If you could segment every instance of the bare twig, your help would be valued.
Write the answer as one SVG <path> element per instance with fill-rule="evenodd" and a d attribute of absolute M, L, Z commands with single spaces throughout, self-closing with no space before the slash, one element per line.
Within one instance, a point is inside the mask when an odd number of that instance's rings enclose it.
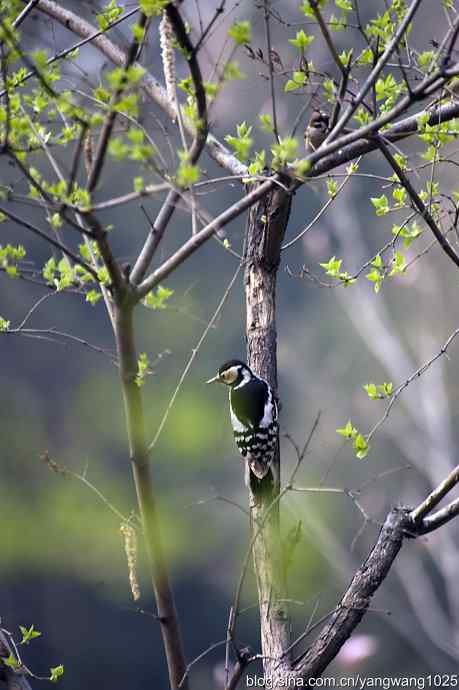
<path fill-rule="evenodd" d="M 384 142 L 382 137 L 378 137 L 379 146 L 381 151 L 399 179 L 401 184 L 407 191 L 413 203 L 419 212 L 421 216 L 426 222 L 443 250 L 455 264 L 459 267 L 459 257 L 450 244 L 440 229 L 426 206 L 414 188 L 406 175 Z"/>
<path fill-rule="evenodd" d="M 194 139 L 188 154 L 190 165 L 196 164 L 206 143 L 209 127 L 207 109 L 207 100 L 200 66 L 182 18 L 178 10 L 173 4 L 169 4 L 165 10 L 169 20 L 173 27 L 174 32 L 186 58 L 194 86 L 198 120 L 194 134 Z M 133 285 L 137 285 L 143 279 L 175 209 L 179 196 L 178 192 L 171 190 L 167 196 L 150 233 L 133 267 L 130 278 Z"/>
<path fill-rule="evenodd" d="M 411 512 L 411 517 L 414 523 L 418 524 L 424 520 L 425 516 L 429 514 L 440 502 L 459 482 L 459 465 L 457 465 L 451 472 L 427 497 L 420 505 Z"/>
<path fill-rule="evenodd" d="M 156 433 L 148 447 L 149 453 L 153 450 L 166 423 L 177 396 L 190 369 L 194 360 L 213 325 L 214 325 L 226 302 L 233 286 L 240 272 L 241 266 L 239 265 L 236 270 L 219 303 L 214 313 L 205 328 L 197 344 L 193 349 L 176 387 L 169 401 Z"/>
<path fill-rule="evenodd" d="M 272 112 L 273 126 L 273 133 L 278 143 L 280 142 L 279 135 L 277 118 L 276 99 L 274 77 L 274 69 L 272 55 L 270 20 L 270 0 L 264 0 L 263 6 L 266 44 L 267 58 L 268 62 Z"/>
<path fill-rule="evenodd" d="M 330 35 L 330 33 L 321 13 L 319 7 L 317 0 L 309 0 L 310 7 L 312 9 L 320 29 L 323 37 L 335 63 L 342 75 L 343 81 L 347 80 L 348 70 L 340 59 L 334 42 Z"/>
<path fill-rule="evenodd" d="M 86 471 L 82 474 L 73 471 L 64 466 L 59 464 L 50 457 L 48 451 L 44 451 L 40 457 L 41 460 L 54 472 L 63 476 L 64 477 L 78 480 L 94 493 L 103 504 L 119 519 L 124 523 L 128 521 L 128 517 L 122 514 L 106 497 L 94 484 L 87 479 L 86 475 Z"/>
<path fill-rule="evenodd" d="M 400 395 L 412 382 L 414 380 L 422 375 L 442 356 L 446 353 L 448 348 L 457 336 L 459 333 L 459 327 L 453 331 L 439 351 L 429 360 L 423 364 L 404 381 L 393 393 L 383 415 L 366 436 L 368 442 L 387 419 L 393 406 Z"/>

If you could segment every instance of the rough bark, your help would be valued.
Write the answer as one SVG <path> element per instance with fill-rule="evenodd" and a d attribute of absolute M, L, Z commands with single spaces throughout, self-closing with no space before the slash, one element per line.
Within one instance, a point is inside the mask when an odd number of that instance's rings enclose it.
<path fill-rule="evenodd" d="M 252 369 L 267 380 L 277 396 L 277 339 L 275 315 L 276 281 L 280 257 L 280 246 L 285 233 L 292 199 L 282 189 L 276 188 L 250 209 L 247 228 L 245 259 L 247 263 L 245 272 L 247 359 Z M 285 600 L 286 596 L 285 575 L 283 564 L 279 514 L 280 467 L 279 448 L 278 443 L 271 473 L 260 483 L 252 474 L 249 488 L 252 534 L 259 532 L 253 547 L 253 556 L 258 590 L 262 647 L 265 674 L 266 678 L 274 678 L 278 660 L 290 644 L 290 624 Z"/>
<path fill-rule="evenodd" d="M 296 670 L 289 676 L 301 677 L 304 681 L 314 678 L 320 677 L 365 615 L 374 594 L 385 579 L 402 546 L 403 540 L 406 536 L 416 536 L 413 532 L 414 525 L 408 508 L 394 508 L 387 516 L 376 543 L 366 560 L 355 574 L 349 586 L 328 622 L 324 626 L 316 639 L 301 659 L 296 661 Z"/>

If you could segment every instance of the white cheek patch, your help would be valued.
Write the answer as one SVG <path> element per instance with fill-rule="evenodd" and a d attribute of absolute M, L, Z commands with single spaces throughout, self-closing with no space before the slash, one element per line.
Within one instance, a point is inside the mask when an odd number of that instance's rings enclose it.
<path fill-rule="evenodd" d="M 244 385 L 250 381 L 251 377 L 250 373 L 246 370 L 244 369 L 242 372 L 242 380 L 238 385 L 234 387 L 234 390 L 236 390 Z M 236 378 L 239 372 L 236 369 L 236 374 L 235 378 Z"/>

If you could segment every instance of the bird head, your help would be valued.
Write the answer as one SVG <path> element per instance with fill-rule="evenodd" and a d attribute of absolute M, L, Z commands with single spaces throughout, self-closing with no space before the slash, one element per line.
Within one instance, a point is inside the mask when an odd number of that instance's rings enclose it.
<path fill-rule="evenodd" d="M 305 132 L 305 146 L 308 153 L 317 149 L 325 139 L 329 130 L 330 119 L 328 114 L 322 111 L 315 110 L 312 114 Z"/>
<path fill-rule="evenodd" d="M 250 369 L 246 364 L 239 360 L 234 359 L 226 362 L 220 367 L 216 376 L 208 380 L 206 383 L 212 383 L 217 382 L 233 387 L 239 384 L 245 379 L 252 377 L 253 375 Z"/>

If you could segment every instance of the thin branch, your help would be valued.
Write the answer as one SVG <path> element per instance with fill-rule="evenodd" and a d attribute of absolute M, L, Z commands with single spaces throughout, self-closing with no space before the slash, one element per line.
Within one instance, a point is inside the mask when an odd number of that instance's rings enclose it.
<path fill-rule="evenodd" d="M 206 93 L 199 63 L 182 18 L 177 8 L 171 3 L 166 8 L 167 16 L 173 28 L 178 41 L 186 58 L 193 83 L 198 117 L 193 141 L 188 156 L 190 164 L 194 165 L 199 159 L 205 145 L 209 129 Z M 180 195 L 175 190 L 171 190 L 167 196 L 150 233 L 133 267 L 130 278 L 133 285 L 140 283 L 145 276 L 154 254 L 163 236 L 167 226 L 171 218 Z"/>
<path fill-rule="evenodd" d="M 93 45 L 113 63 L 119 66 L 125 65 L 126 54 L 91 24 L 52 0 L 40 0 L 38 7 L 44 13 L 52 17 L 66 28 L 74 33 L 83 37 L 86 42 L 93 41 Z M 209 154 L 220 165 L 232 173 L 238 175 L 247 174 L 247 167 L 242 163 L 220 142 L 210 134 L 207 139 L 207 147 Z M 146 70 L 142 83 L 145 91 L 174 122 L 178 118 L 174 105 L 170 103 L 165 90 L 152 74 Z M 194 134 L 194 125 L 190 122 L 185 122 L 187 129 Z M 138 8 L 132 11 L 138 12 Z"/>
<path fill-rule="evenodd" d="M 411 517 L 414 523 L 417 524 L 423 520 L 441 501 L 459 482 L 459 465 L 457 465 L 451 472 L 427 497 L 420 505 L 411 512 Z"/>
<path fill-rule="evenodd" d="M 219 16 L 224 13 L 224 8 L 227 0 L 222 0 L 219 6 L 216 8 L 213 16 L 206 28 L 202 33 L 194 48 L 194 53 L 196 54 L 198 53 L 206 38 Z M 197 0 L 198 8 L 199 6 L 199 0 Z"/>
<path fill-rule="evenodd" d="M 227 300 L 241 269 L 241 263 L 237 268 L 218 305 L 215 311 L 206 326 L 191 354 L 181 375 L 177 385 L 169 401 L 155 435 L 148 447 L 150 453 L 154 448 L 166 423 L 177 396 L 190 369 L 194 360 L 198 353 L 209 332 L 213 327 Z"/>
<path fill-rule="evenodd" d="M 228 208 L 200 231 L 194 235 L 186 242 L 168 259 L 157 269 L 145 279 L 140 284 L 137 289 L 137 295 L 139 299 L 143 298 L 151 289 L 161 282 L 178 266 L 212 236 L 243 212 L 249 208 L 266 194 L 275 184 L 268 180 L 234 204 Z"/>
<path fill-rule="evenodd" d="M 347 183 L 353 174 L 352 170 L 350 170 L 338 188 L 333 196 L 331 196 L 305 228 L 298 233 L 293 239 L 286 243 L 281 247 L 281 251 L 284 251 L 289 248 L 309 232 L 312 227 L 318 222 L 325 212 L 331 205 L 336 199 Z"/>
<path fill-rule="evenodd" d="M 459 515 L 459 498 L 457 498 L 444 508 L 439 510 L 428 517 L 424 518 L 418 530 L 423 535 L 427 534 L 446 524 Z"/>
<path fill-rule="evenodd" d="M 44 340 L 61 345 L 67 345 L 61 339 L 80 345 L 105 356 L 114 364 L 117 366 L 118 364 L 117 360 L 113 353 L 104 348 L 93 344 L 79 337 L 72 334 L 60 331 L 54 328 L 34 329 L 20 327 L 22 328 L 10 328 L 0 333 L 0 336 L 4 336 L 13 335 L 39 339 Z M 55 292 L 51 293 L 47 293 L 45 297 L 60 293 Z"/>
<path fill-rule="evenodd" d="M 309 4 L 313 12 L 321 31 L 322 35 L 335 63 L 342 75 L 343 81 L 347 81 L 348 71 L 340 59 L 334 42 L 330 35 L 330 33 L 321 13 L 319 7 L 317 0 L 309 0 Z"/>
<path fill-rule="evenodd" d="M 60 294 L 56 291 L 51 292 L 47 293 L 40 298 L 33 305 L 26 314 L 23 319 L 18 326 L 16 330 L 22 330 L 33 314 L 41 305 L 45 301 L 50 297 L 55 296 L 53 295 Z"/>
<path fill-rule="evenodd" d="M 110 103 L 109 110 L 107 114 L 100 134 L 87 184 L 87 188 L 89 192 L 93 191 L 98 183 L 104 162 L 107 149 L 111 134 L 117 117 L 116 106 L 122 95 L 127 85 L 127 78 L 125 74 L 112 96 Z M 139 46 L 138 38 L 134 37 L 129 47 L 123 67 L 126 73 L 136 59 Z M 145 14 L 141 13 L 138 25 L 143 30 L 147 22 L 147 18 Z"/>
<path fill-rule="evenodd" d="M 459 257 L 454 250 L 436 223 L 429 210 L 424 203 L 406 175 L 384 142 L 382 137 L 377 137 L 380 150 L 399 179 L 402 186 L 404 187 L 421 216 L 425 221 L 432 231 L 435 237 L 443 250 L 455 264 L 459 267 Z"/>
<path fill-rule="evenodd" d="M 86 476 L 86 471 L 82 474 L 77 473 L 58 463 L 51 459 L 48 451 L 45 451 L 40 458 L 52 471 L 63 476 L 63 477 L 76 479 L 82 483 L 93 492 L 104 505 L 118 518 L 124 523 L 128 521 L 128 518 L 115 507 L 94 484 L 89 481 Z"/>
<path fill-rule="evenodd" d="M 371 71 L 357 95 L 339 119 L 335 126 L 326 139 L 326 143 L 333 140 L 343 129 L 364 99 L 366 95 L 377 79 L 382 70 L 391 56 L 395 46 L 399 44 L 412 19 L 422 3 L 422 0 L 413 0 L 403 19 L 393 37 L 388 43 L 383 53 L 375 66 Z"/>
<path fill-rule="evenodd" d="M 73 260 L 77 264 L 84 268 L 97 282 L 99 282 L 98 275 L 84 260 L 55 239 L 47 235 L 47 233 L 25 220 L 20 218 L 5 208 L 0 206 L 0 211 L 12 221 L 25 228 L 59 250 Z"/>
<path fill-rule="evenodd" d="M 429 360 L 423 364 L 404 381 L 393 393 L 383 415 L 366 436 L 368 442 L 387 419 L 393 406 L 400 395 L 412 382 L 414 380 L 424 374 L 441 356 L 445 355 L 449 346 L 459 334 L 459 328 L 456 328 L 450 335 L 444 344 L 436 354 Z"/>
<path fill-rule="evenodd" d="M 182 688 L 183 684 L 187 678 L 192 667 L 206 656 L 215 649 L 221 647 L 226 643 L 226 639 L 211 644 L 206 650 L 205 650 L 196 657 L 190 662 L 186 666 L 185 672 L 178 686 L 179 689 Z"/>
<path fill-rule="evenodd" d="M 84 38 L 71 46 L 57 53 L 48 59 L 45 66 L 49 66 L 59 60 L 64 58 L 71 53 L 89 43 L 95 40 L 133 15 L 140 11 L 137 7 L 127 12 L 113 22 L 105 29 L 96 30 L 91 26 L 92 32 Z M 36 76 L 36 72 L 34 70 L 30 70 L 16 82 L 17 87 L 34 76 Z M 43 0 L 36 0 L 36 4 L 40 3 L 37 9 L 44 11 Z M 0 97 L 6 94 L 6 89 L 0 91 Z M 57 11 L 58 11 L 56 3 L 50 3 L 52 7 L 54 5 Z M 58 8 L 63 11 L 64 14 L 68 11 L 63 8 Z"/>
<path fill-rule="evenodd" d="M 16 18 L 13 23 L 13 27 L 16 29 L 21 25 L 28 15 L 38 3 L 41 0 L 30 0 L 25 7 Z"/>
<path fill-rule="evenodd" d="M 264 0 L 263 6 L 264 12 L 264 19 L 267 55 L 268 63 L 271 98 L 271 102 L 273 123 L 273 133 L 278 143 L 280 142 L 279 135 L 277 117 L 276 101 L 274 79 L 274 69 L 272 57 L 271 37 L 270 26 L 270 0 Z"/>

